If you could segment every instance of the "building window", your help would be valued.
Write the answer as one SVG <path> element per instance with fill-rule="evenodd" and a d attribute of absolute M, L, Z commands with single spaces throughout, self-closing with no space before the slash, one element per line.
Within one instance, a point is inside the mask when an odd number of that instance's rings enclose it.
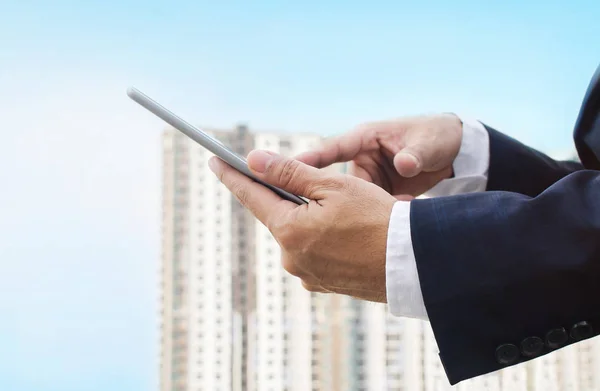
<path fill-rule="evenodd" d="M 288 140 L 280 140 L 280 142 L 279 143 L 281 148 L 291 148 L 291 142 Z"/>

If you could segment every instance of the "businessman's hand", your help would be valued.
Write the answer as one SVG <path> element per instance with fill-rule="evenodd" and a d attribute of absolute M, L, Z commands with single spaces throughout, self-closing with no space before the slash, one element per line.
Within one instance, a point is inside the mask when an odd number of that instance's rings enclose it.
<path fill-rule="evenodd" d="M 410 199 L 424 193 L 442 180 L 452 177 L 452 163 L 458 154 L 462 139 L 462 124 L 459 118 L 452 114 L 440 114 L 442 115 L 415 117 L 382 122 L 368 123 L 347 134 L 330 140 L 317 150 L 304 153 L 295 158 L 313 167 L 322 168 L 338 162 L 352 162 L 350 174 L 378 185 L 399 199 Z"/>
<path fill-rule="evenodd" d="M 248 165 L 258 178 L 294 194 L 303 196 L 311 200 L 309 204 L 300 206 L 281 198 L 272 191 L 243 175 L 215 156 L 209 162 L 211 169 L 243 205 L 251 211 L 271 232 L 281 247 L 283 267 L 290 273 L 300 278 L 305 288 L 311 291 L 339 293 L 370 301 L 386 302 L 385 268 L 387 232 L 391 211 L 396 199 L 378 186 L 350 175 L 332 175 L 298 161 L 262 151 L 254 151 L 248 155 Z"/>

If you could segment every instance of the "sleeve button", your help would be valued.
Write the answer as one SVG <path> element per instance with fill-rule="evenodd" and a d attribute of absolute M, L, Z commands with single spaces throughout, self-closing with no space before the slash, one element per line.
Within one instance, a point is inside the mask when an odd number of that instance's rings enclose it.
<path fill-rule="evenodd" d="M 499 346 L 498 346 L 495 353 L 496 359 L 499 364 L 506 365 L 514 364 L 517 360 L 519 355 L 519 350 L 516 345 L 510 344 L 504 344 Z"/>
<path fill-rule="evenodd" d="M 584 321 L 576 324 L 571 328 L 570 333 L 571 338 L 577 341 L 589 338 L 593 335 L 593 329 L 590 323 Z"/>
<path fill-rule="evenodd" d="M 534 336 L 530 337 L 524 339 L 521 343 L 521 353 L 526 357 L 530 358 L 538 356 L 543 352 L 544 347 L 544 343 L 542 339 L 538 337 Z"/>
<path fill-rule="evenodd" d="M 549 331 L 546 335 L 546 345 L 551 349 L 556 349 L 561 347 L 567 343 L 568 338 L 568 334 L 564 328 L 557 328 Z"/>

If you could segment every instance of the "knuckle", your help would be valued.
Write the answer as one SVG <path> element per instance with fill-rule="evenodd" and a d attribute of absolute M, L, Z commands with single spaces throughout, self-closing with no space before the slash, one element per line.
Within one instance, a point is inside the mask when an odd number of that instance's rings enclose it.
<path fill-rule="evenodd" d="M 378 133 L 379 126 L 375 123 L 370 122 L 366 122 L 359 125 L 354 129 L 353 133 L 360 136 L 363 140 L 368 139 L 374 139 Z"/>
<path fill-rule="evenodd" d="M 292 181 L 297 177 L 299 168 L 299 162 L 295 160 L 290 159 L 286 159 L 282 164 L 278 174 L 278 181 L 281 185 L 285 187 L 289 186 Z"/>
<path fill-rule="evenodd" d="M 358 133 L 362 133 L 372 131 L 373 127 L 374 124 L 370 122 L 363 122 L 355 127 L 353 131 L 354 132 Z"/>
<path fill-rule="evenodd" d="M 269 231 L 273 234 L 274 237 L 278 239 L 279 235 L 280 231 L 281 233 L 282 220 L 280 216 L 276 216 L 272 213 L 267 219 L 265 223 L 265 225 Z"/>
<path fill-rule="evenodd" d="M 288 249 L 293 248 L 297 245 L 298 239 L 298 235 L 293 224 L 288 222 L 278 222 L 277 225 L 277 231 L 276 236 L 280 245 L 284 248 Z"/>
<path fill-rule="evenodd" d="M 343 190 L 344 183 L 347 182 L 346 175 L 338 174 L 333 174 L 324 176 L 309 183 L 306 188 L 308 192 L 327 191 L 339 191 Z"/>
<path fill-rule="evenodd" d="M 343 190 L 345 190 L 349 188 L 355 188 L 354 183 L 356 180 L 356 178 L 348 175 L 340 175 L 342 174 L 338 175 L 334 178 L 335 182 L 335 186 Z"/>
<path fill-rule="evenodd" d="M 306 290 L 310 292 L 319 292 L 320 290 L 317 286 L 313 285 L 310 284 L 305 281 L 302 281 L 302 285 L 304 288 Z"/>
<path fill-rule="evenodd" d="M 289 262 L 283 262 L 283 265 L 282 265 L 285 271 L 294 276 L 299 276 L 299 274 L 300 274 L 298 269 L 293 263 Z"/>
<path fill-rule="evenodd" d="M 248 206 L 249 194 L 248 189 L 244 186 L 238 182 L 234 182 L 230 184 L 231 191 L 235 196 L 238 201 L 244 206 Z"/>
<path fill-rule="evenodd" d="M 338 176 L 331 181 L 333 182 L 329 185 L 333 188 L 347 195 L 354 196 L 359 190 L 359 186 L 357 186 L 355 182 L 355 178 L 347 176 Z"/>
<path fill-rule="evenodd" d="M 364 189 L 358 186 L 354 186 L 353 184 L 346 184 L 345 187 L 345 191 L 348 196 L 352 199 L 364 199 L 366 194 L 364 193 Z"/>
<path fill-rule="evenodd" d="M 322 179 L 319 184 L 319 187 L 326 189 L 340 189 L 343 181 L 343 177 L 339 175 L 331 175 L 333 176 L 328 176 Z"/>
<path fill-rule="evenodd" d="M 226 184 L 228 179 L 225 173 L 225 170 L 221 170 L 217 175 L 218 179 L 221 183 Z"/>
<path fill-rule="evenodd" d="M 296 264 L 289 256 L 284 254 L 282 257 L 281 264 L 282 262 L 282 267 L 290 274 L 297 277 L 301 276 L 302 274 L 300 269 Z"/>

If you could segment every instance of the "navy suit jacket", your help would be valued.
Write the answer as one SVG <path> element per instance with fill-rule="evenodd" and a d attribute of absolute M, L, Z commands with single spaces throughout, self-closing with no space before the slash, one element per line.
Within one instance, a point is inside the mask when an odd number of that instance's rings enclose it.
<path fill-rule="evenodd" d="M 594 337 L 600 333 L 600 170 L 600 66 L 587 90 L 574 132 L 574 139 L 581 163 L 556 161 L 487 126 L 490 138 L 490 161 L 487 192 L 414 200 L 411 207 L 411 234 L 424 301 L 446 373 L 451 384 L 533 359 L 576 342 Z"/>

